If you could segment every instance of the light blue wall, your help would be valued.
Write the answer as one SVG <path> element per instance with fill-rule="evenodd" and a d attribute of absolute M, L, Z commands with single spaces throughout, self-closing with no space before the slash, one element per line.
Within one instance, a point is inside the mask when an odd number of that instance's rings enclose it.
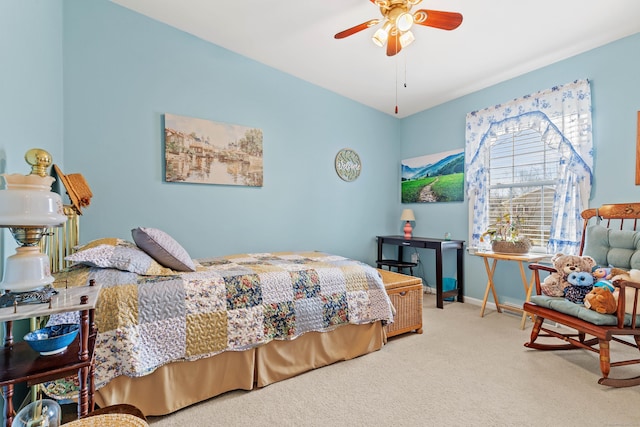
<path fill-rule="evenodd" d="M 125 9 L 108 1 L 65 0 L 64 4 L 65 172 L 81 172 L 95 194 L 82 219 L 82 241 L 107 236 L 131 239 L 130 230 L 138 226 L 161 227 L 180 241 L 193 257 L 260 251 L 323 250 L 374 263 L 376 234 L 399 231 L 398 185 L 394 179 L 399 160 L 399 120 Z M 169 113 L 261 128 L 264 135 L 264 187 L 258 188 L 163 182 L 163 113 Z M 334 170 L 334 155 L 344 146 L 357 150 L 363 163 L 361 176 L 350 184 L 339 179 Z"/>
<path fill-rule="evenodd" d="M 0 108 L 0 127 L 2 134 L 0 141 L 0 173 L 29 173 L 29 168 L 23 157 L 28 149 L 36 147 L 48 150 L 56 163 L 63 164 L 63 131 L 62 44 L 62 3 L 56 0 L 20 1 L 0 0 Z M 0 273 L 4 265 L 5 256 L 13 254 L 17 245 L 8 230 L 0 229 Z M 19 341 L 28 330 L 28 322 L 17 322 L 13 329 L 14 338 Z"/>
<path fill-rule="evenodd" d="M 62 81 L 62 9 L 60 1 L 32 1 L 22 2 L 2 0 L 0 4 L 0 54 L 2 58 L 0 69 L 0 126 L 2 133 L 0 140 L 0 173 L 29 173 L 29 167 L 24 160 L 25 153 L 28 149 L 36 147 L 45 149 L 50 152 L 56 162 L 61 163 L 63 158 Z M 0 228 L 0 232 L 4 236 L 0 251 L 4 250 L 6 255 L 13 254 L 16 244 L 9 232 Z"/>
<path fill-rule="evenodd" d="M 510 100 L 531 93 L 582 78 L 591 80 L 593 120 L 593 134 L 595 159 L 591 206 L 607 203 L 620 203 L 640 200 L 640 187 L 635 186 L 636 119 L 640 106 L 640 54 L 640 33 L 458 99 L 403 119 L 401 131 L 401 159 L 464 147 L 466 113 Z M 468 240 L 468 204 L 466 199 L 464 203 L 408 205 L 414 209 L 417 224 L 416 232 L 422 235 L 441 236 L 444 231 L 450 231 L 454 238 Z M 505 300 L 520 303 L 525 298 L 516 263 L 500 263 L 496 272 L 496 283 L 499 294 L 505 296 Z M 466 284 L 465 294 L 481 300 L 486 284 L 486 274 L 481 258 L 467 255 L 465 268 Z M 432 259 L 426 251 L 423 260 L 425 267 L 431 266 Z M 434 283 L 434 272 L 428 271 L 426 277 L 427 282 Z M 449 274 L 453 271 L 449 265 Z"/>

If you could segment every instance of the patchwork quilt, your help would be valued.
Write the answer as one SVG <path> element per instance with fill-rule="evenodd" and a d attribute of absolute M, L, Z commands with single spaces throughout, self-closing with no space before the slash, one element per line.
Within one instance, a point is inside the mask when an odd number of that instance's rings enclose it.
<path fill-rule="evenodd" d="M 94 278 L 102 287 L 96 310 L 95 321 L 99 332 L 95 352 L 95 384 L 98 389 L 120 374 L 135 377 L 146 375 L 163 365 L 174 361 L 199 359 L 227 351 L 242 351 L 276 340 L 290 340 L 310 331 L 329 331 L 343 324 L 363 324 L 378 321 L 393 322 L 392 308 L 380 276 L 376 269 L 363 263 L 343 257 L 319 252 L 281 252 L 274 253 L 246 254 L 195 260 L 197 271 L 145 276 L 110 268 L 101 268 L 78 265 L 56 274 L 56 281 L 66 281 L 68 286 L 82 286 Z M 53 316 L 49 323 L 69 323 L 68 314 Z M 61 385 L 46 385 L 53 396 L 62 394 L 51 389 Z"/>

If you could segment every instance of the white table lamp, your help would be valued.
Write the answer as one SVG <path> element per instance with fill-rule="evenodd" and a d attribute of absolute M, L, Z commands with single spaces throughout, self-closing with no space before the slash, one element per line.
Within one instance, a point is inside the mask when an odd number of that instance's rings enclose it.
<path fill-rule="evenodd" d="M 5 264 L 3 280 L 0 284 L 0 290 L 16 293 L 38 290 L 50 284 L 54 281 L 50 271 L 49 257 L 40 252 L 39 243 L 49 227 L 57 227 L 63 225 L 67 220 L 60 195 L 51 191 L 51 185 L 56 179 L 47 175 L 46 170 L 51 163 L 51 157 L 48 152 L 40 149 L 33 149 L 26 152 L 25 159 L 32 167 L 31 175 L 10 174 L 2 174 L 6 187 L 0 191 L 0 227 L 8 228 L 20 246 L 16 250 L 16 254 L 8 257 Z"/>
<path fill-rule="evenodd" d="M 412 209 L 404 209 L 401 216 L 401 221 L 405 221 L 404 232 L 404 237 L 405 239 L 409 239 L 413 236 L 411 235 L 412 231 L 411 221 L 415 221 L 415 217 L 413 212 Z"/>

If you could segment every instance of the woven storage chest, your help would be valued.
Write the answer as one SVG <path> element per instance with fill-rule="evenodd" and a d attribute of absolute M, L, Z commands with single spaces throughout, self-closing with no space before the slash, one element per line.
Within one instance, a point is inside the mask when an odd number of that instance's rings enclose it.
<path fill-rule="evenodd" d="M 398 273 L 391 272 L 386 270 L 378 269 L 382 278 L 387 293 L 396 311 L 394 318 L 394 322 L 386 327 L 387 336 L 390 337 L 412 331 L 422 334 L 423 292 L 422 280 L 419 278 Z"/>

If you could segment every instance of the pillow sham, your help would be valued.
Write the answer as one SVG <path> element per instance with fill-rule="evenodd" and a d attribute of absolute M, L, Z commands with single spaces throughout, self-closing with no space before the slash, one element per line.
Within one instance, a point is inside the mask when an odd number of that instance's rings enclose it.
<path fill-rule="evenodd" d="M 174 239 L 170 235 L 163 231 L 156 228 L 142 227 L 132 229 L 132 236 L 136 244 L 140 248 L 160 264 L 177 271 L 195 271 L 196 267 L 188 252 Z"/>
<path fill-rule="evenodd" d="M 95 240 L 83 246 L 76 252 L 66 257 L 65 260 L 70 261 L 76 264 L 82 264 L 94 267 L 107 268 L 113 268 L 124 271 L 127 271 L 141 275 L 173 275 L 177 273 L 170 269 L 162 266 L 133 243 L 121 239 L 113 238 Z"/>

